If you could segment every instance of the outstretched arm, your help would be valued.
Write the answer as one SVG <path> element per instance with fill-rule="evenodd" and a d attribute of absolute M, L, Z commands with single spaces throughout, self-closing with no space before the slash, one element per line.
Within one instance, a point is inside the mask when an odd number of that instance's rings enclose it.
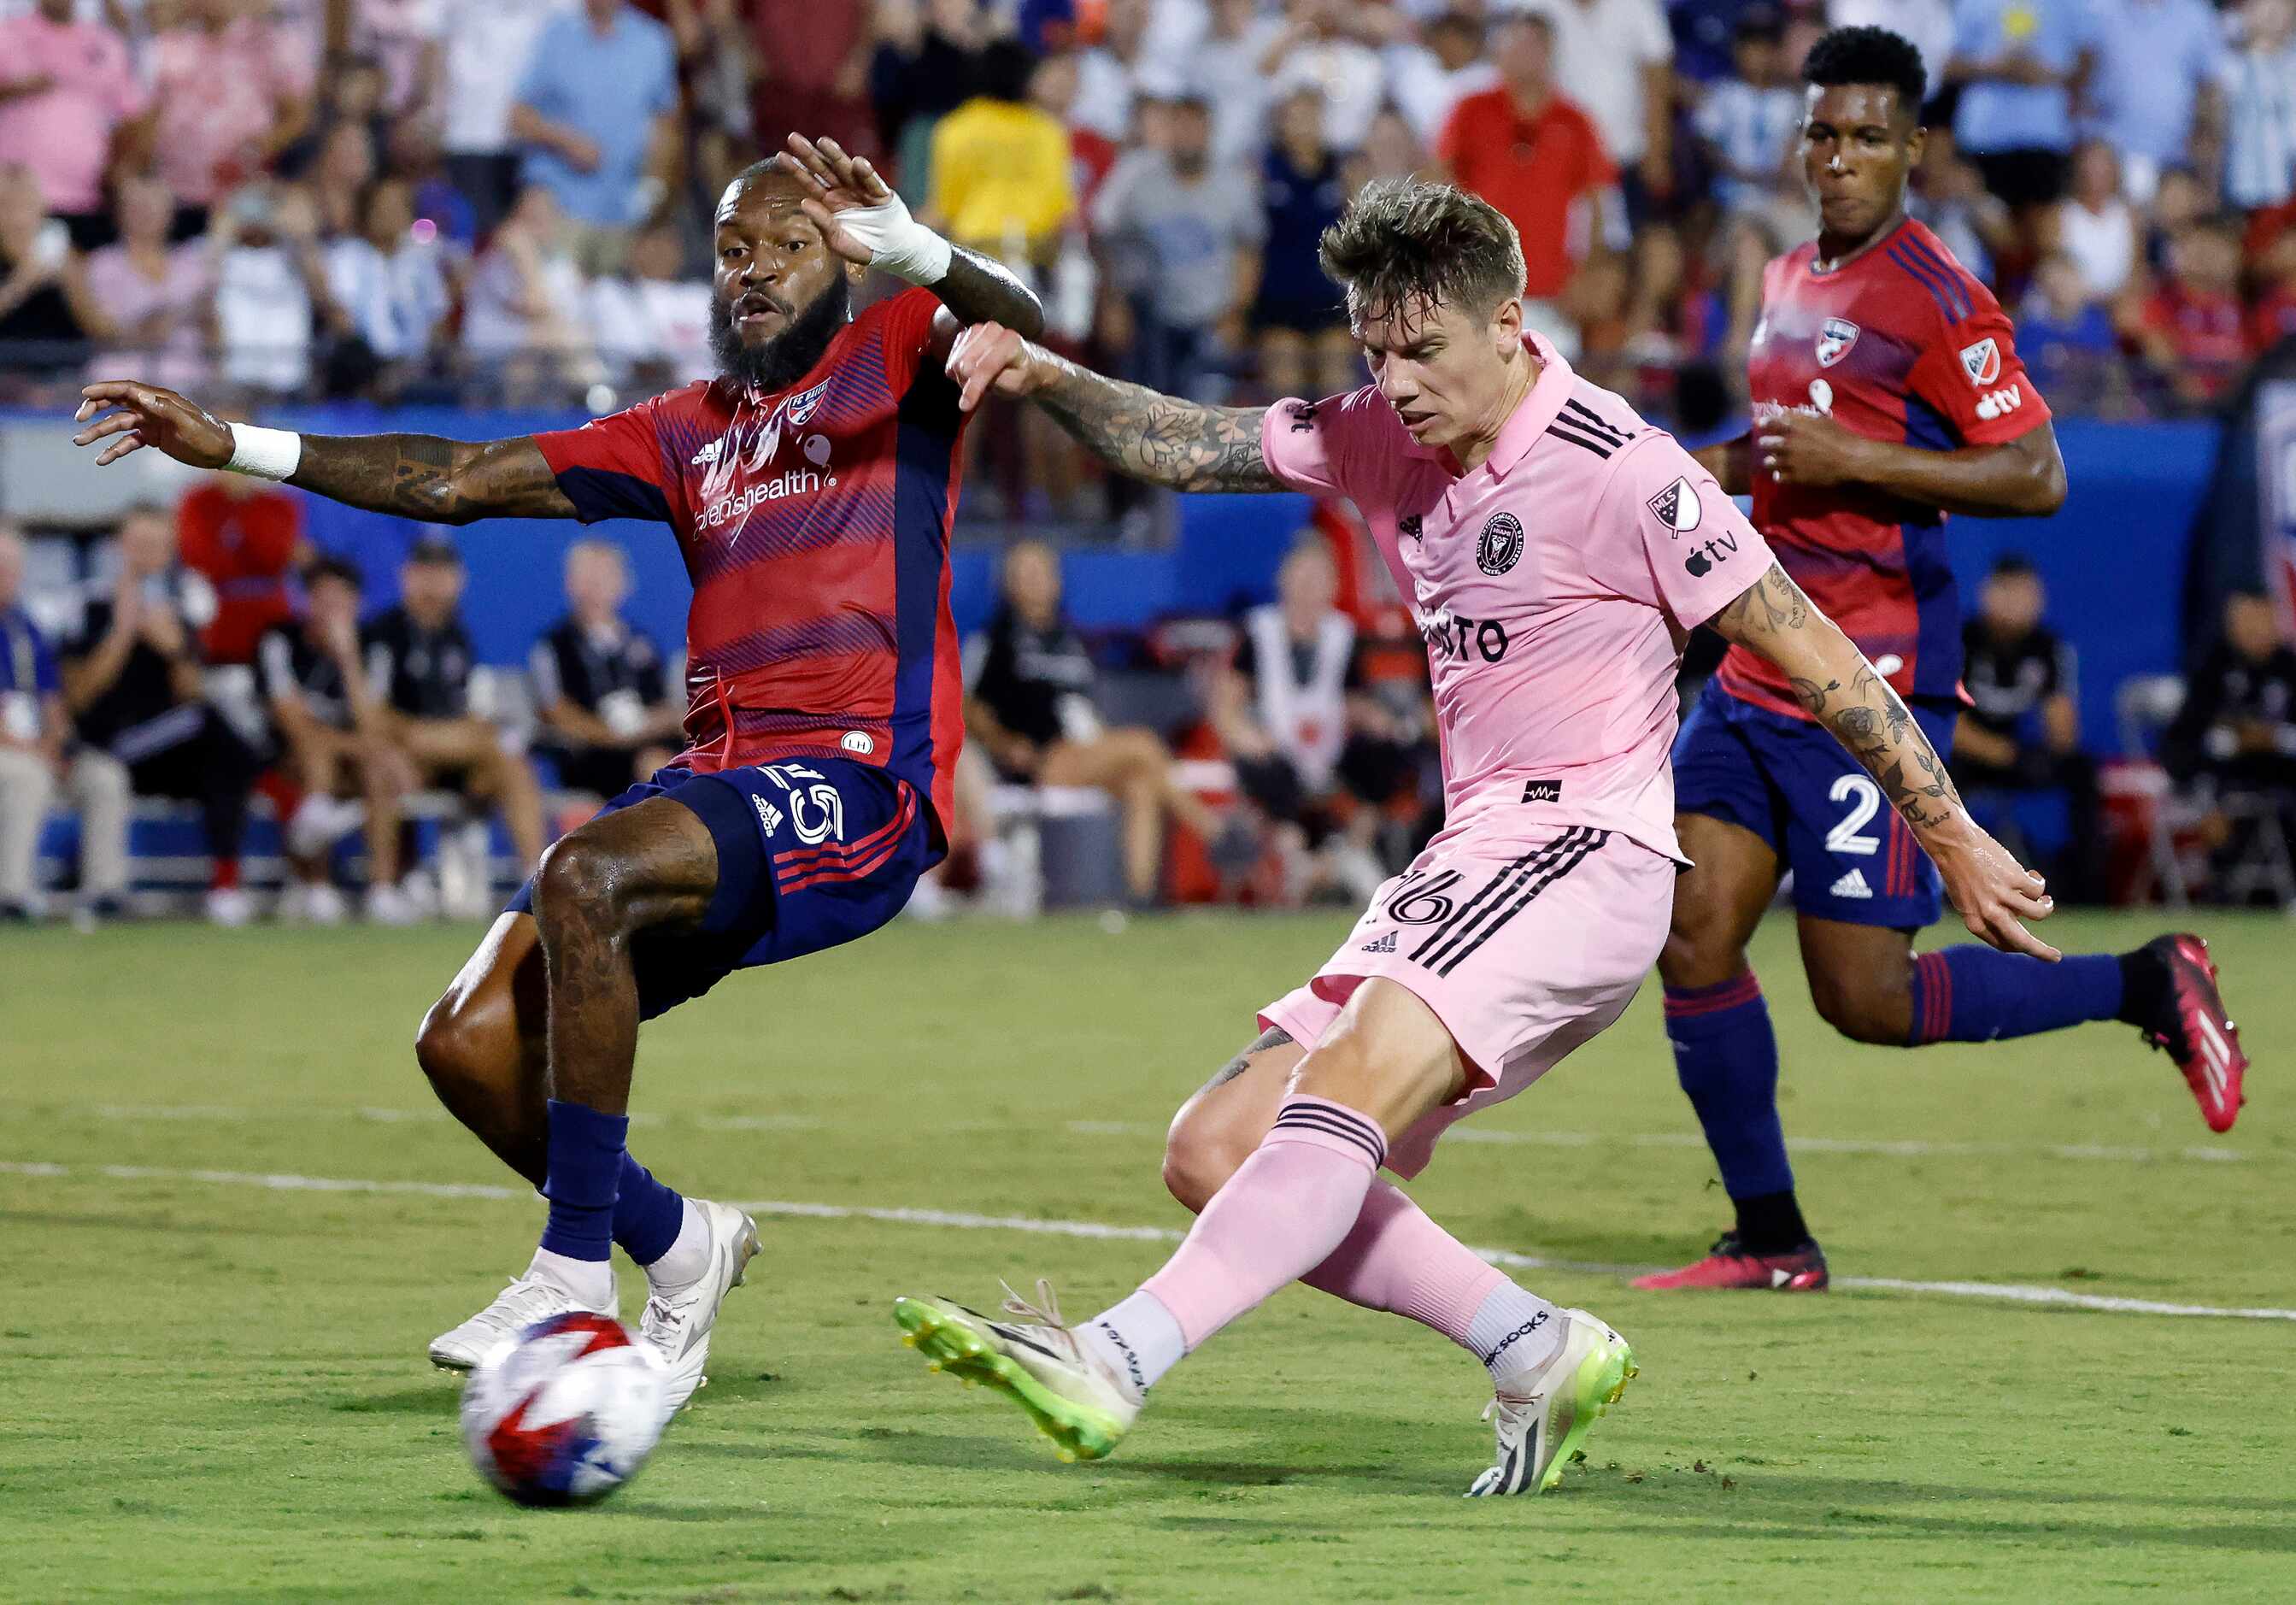
<path fill-rule="evenodd" d="M 411 433 L 344 437 L 308 434 L 288 438 L 300 446 L 286 482 L 348 505 L 430 522 L 459 524 L 494 515 L 570 519 L 577 514 L 531 437 L 472 443 Z M 201 468 L 249 467 L 240 450 L 250 432 L 230 425 L 176 392 L 133 382 L 106 382 L 86 386 L 77 419 L 87 425 L 74 440 L 81 447 L 111 440 L 95 462 L 103 466 L 148 445 L 179 461 Z M 251 432 L 275 438 L 280 432 Z"/>
<path fill-rule="evenodd" d="M 1868 439 L 1852 432 L 1831 417 L 1791 412 L 1763 423 L 1758 430 L 1755 471 L 1781 483 L 1817 487 L 1842 484 L 1860 484 L 1923 506 L 1973 517 L 2046 516 L 2060 508 L 2067 493 L 2066 473 L 2051 423 L 2045 422 L 2007 443 L 1939 450 Z"/>
<path fill-rule="evenodd" d="M 904 202 L 866 159 L 847 154 L 833 139 L 811 140 L 793 133 L 775 164 L 811 187 L 800 207 L 821 231 L 831 250 L 847 260 L 876 267 L 934 292 L 957 325 L 996 321 L 1034 337 L 1045 327 L 1041 304 L 1010 270 L 986 256 L 951 243 L 914 219 Z M 943 330 L 943 351 L 955 328 Z"/>
<path fill-rule="evenodd" d="M 1710 621 L 1718 633 L 1769 660 L 1788 674 L 1799 702 L 1866 768 L 1939 868 L 1970 932 L 1996 947 L 2054 960 L 2061 955 L 2026 930 L 2022 921 L 2045 918 L 2054 907 L 2041 877 L 2025 869 L 1970 818 L 1942 761 L 1906 706 L 1849 638 L 1809 601 L 1780 566 L 1774 564 L 1764 576 Z"/>
<path fill-rule="evenodd" d="M 1102 375 L 1053 353 L 996 324 L 984 322 L 960 333 L 947 362 L 947 373 L 961 385 L 961 406 L 971 411 L 991 391 L 1012 397 L 1030 397 L 1103 461 L 1128 476 L 1183 491 L 1273 492 L 1287 489 L 1268 467 L 1260 447 L 1264 407 L 1234 408 L 1202 406 Z"/>

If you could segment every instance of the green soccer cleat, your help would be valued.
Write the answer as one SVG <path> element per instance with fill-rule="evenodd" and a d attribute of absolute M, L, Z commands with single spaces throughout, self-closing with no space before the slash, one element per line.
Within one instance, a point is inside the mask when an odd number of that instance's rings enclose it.
<path fill-rule="evenodd" d="M 1496 1412 L 1496 1456 L 1495 1464 L 1477 1477 L 1466 1496 L 1476 1497 L 1543 1492 L 1554 1487 L 1595 1420 L 1618 1401 L 1637 1369 L 1632 1348 L 1624 1338 L 1586 1311 L 1571 1309 L 1562 1312 L 1568 1324 L 1562 1349 L 1546 1364 L 1497 1392 L 1487 1417 Z"/>
<path fill-rule="evenodd" d="M 1023 1319 L 1014 1323 L 989 1317 L 946 1299 L 897 1297 L 893 1313 L 906 1344 L 925 1354 L 931 1370 L 949 1371 L 970 1386 L 981 1383 L 1011 1395 L 1055 1444 L 1062 1461 L 1101 1459 L 1116 1448 L 1139 1413 L 1140 1401 L 1121 1386 L 1097 1358 L 1082 1348 L 1061 1318 L 1048 1283 L 1038 1281 L 1039 1305 L 1030 1305 L 1006 1288 L 1005 1312 Z"/>

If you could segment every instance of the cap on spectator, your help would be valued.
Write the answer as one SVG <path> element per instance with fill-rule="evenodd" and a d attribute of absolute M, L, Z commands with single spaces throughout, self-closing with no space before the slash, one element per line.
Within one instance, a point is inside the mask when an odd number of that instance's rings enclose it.
<path fill-rule="evenodd" d="M 459 547 L 451 538 L 442 533 L 432 531 L 420 536 L 409 548 L 406 562 L 418 564 L 432 564 L 462 567 L 463 560 Z"/>

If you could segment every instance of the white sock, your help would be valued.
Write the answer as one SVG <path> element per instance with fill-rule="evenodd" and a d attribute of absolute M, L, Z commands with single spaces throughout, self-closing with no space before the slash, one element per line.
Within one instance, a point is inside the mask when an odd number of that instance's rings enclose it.
<path fill-rule="evenodd" d="M 1507 1280 L 1500 1283 L 1486 1296 L 1469 1325 L 1468 1341 L 1474 1353 L 1482 1359 L 1496 1382 L 1510 1381 L 1549 1362 L 1560 1351 L 1564 1334 L 1564 1317 L 1553 1305 Z"/>
<path fill-rule="evenodd" d="M 1136 1399 L 1185 1356 L 1186 1346 L 1177 1320 L 1163 1304 L 1146 1291 L 1139 1291 L 1073 1330 L 1081 1346 L 1102 1360 L 1119 1383 Z"/>
<path fill-rule="evenodd" d="M 550 1283 L 593 1310 L 612 1312 L 618 1304 L 611 1262 L 578 1260 L 537 1247 L 526 1276 Z"/>
<path fill-rule="evenodd" d="M 682 1223 L 673 1245 L 660 1258 L 644 1267 L 650 1281 L 655 1287 L 676 1288 L 694 1281 L 709 1268 L 710 1239 L 705 1218 L 691 1198 L 682 1199 Z"/>

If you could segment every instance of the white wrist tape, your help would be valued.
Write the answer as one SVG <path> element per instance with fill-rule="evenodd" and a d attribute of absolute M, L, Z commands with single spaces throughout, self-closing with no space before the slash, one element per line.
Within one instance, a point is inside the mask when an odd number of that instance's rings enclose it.
<path fill-rule="evenodd" d="M 939 283 L 947 274 L 952 257 L 952 245 L 938 233 L 916 222 L 900 196 L 894 195 L 873 206 L 836 212 L 835 221 L 872 251 L 871 265 L 912 284 L 929 285 Z"/>
<path fill-rule="evenodd" d="M 301 437 L 296 432 L 234 423 L 229 425 L 234 442 L 234 452 L 226 465 L 226 470 L 273 482 L 284 482 L 296 471 L 301 456 Z"/>

